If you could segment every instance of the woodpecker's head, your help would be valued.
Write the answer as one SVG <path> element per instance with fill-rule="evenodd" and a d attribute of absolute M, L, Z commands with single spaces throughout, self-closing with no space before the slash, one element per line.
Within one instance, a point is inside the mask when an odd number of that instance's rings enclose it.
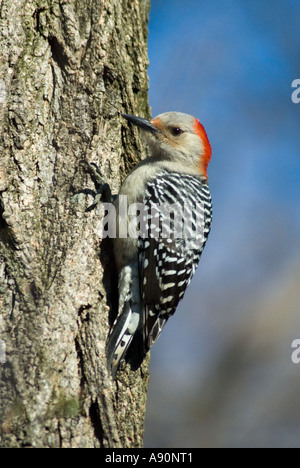
<path fill-rule="evenodd" d="M 148 142 L 153 156 L 166 160 L 177 161 L 187 165 L 195 167 L 198 173 L 207 179 L 207 168 L 211 158 L 211 147 L 207 135 L 203 126 L 197 119 L 190 115 L 178 112 L 168 112 L 159 115 L 151 121 L 142 118 L 124 114 L 122 116 L 145 131 L 148 137 Z"/>

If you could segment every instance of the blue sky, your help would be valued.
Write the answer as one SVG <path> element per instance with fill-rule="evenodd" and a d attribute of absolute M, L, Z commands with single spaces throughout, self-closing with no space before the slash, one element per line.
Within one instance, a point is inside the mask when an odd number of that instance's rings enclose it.
<path fill-rule="evenodd" d="M 289 264 L 300 259 L 300 104 L 296 105 L 291 100 L 293 79 L 300 78 L 300 2 L 296 0 L 233 0 L 229 1 L 211 0 L 152 0 L 149 27 L 150 88 L 149 101 L 153 115 L 173 110 L 189 113 L 200 119 L 205 127 L 213 149 L 213 157 L 209 170 L 209 178 L 214 205 L 214 216 L 212 232 L 198 270 L 185 298 L 152 351 L 152 374 L 163 372 L 166 378 L 177 383 L 180 375 L 192 381 L 194 368 L 201 369 L 210 365 L 213 355 L 230 337 L 230 333 L 248 319 L 247 312 L 261 295 L 272 292 Z M 218 347 L 213 347 L 210 343 L 218 341 Z"/>
<path fill-rule="evenodd" d="M 298 129 L 300 108 L 291 102 L 291 82 L 300 75 L 299 55 L 300 49 L 300 37 L 298 20 L 300 16 L 300 4 L 296 2 L 274 1 L 271 9 L 269 1 L 234 1 L 229 2 L 211 1 L 154 1 L 152 3 L 149 40 L 150 75 L 150 104 L 155 114 L 169 110 L 183 111 L 197 115 L 205 125 L 215 151 L 211 169 L 211 182 L 225 169 L 221 163 L 230 160 L 234 164 L 228 177 L 236 176 L 235 169 L 247 171 L 248 175 L 245 182 L 267 195 L 271 193 L 282 204 L 282 195 L 274 183 L 284 176 L 289 177 L 292 183 L 285 186 L 285 198 L 294 204 L 295 196 L 300 196 L 299 155 L 300 136 Z M 288 4 L 294 5 L 289 11 Z"/>

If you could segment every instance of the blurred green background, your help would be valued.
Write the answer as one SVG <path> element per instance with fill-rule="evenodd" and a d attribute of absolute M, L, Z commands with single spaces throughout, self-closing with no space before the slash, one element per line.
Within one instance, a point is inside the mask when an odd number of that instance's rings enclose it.
<path fill-rule="evenodd" d="M 300 336 L 300 105 L 292 102 L 292 81 L 300 77 L 300 2 L 296 0 L 217 0 L 151 0 L 149 32 L 150 80 L 150 103 L 154 115 L 173 110 L 189 113 L 200 119 L 207 131 L 213 150 L 213 159 L 209 168 L 209 179 L 214 205 L 214 217 L 212 231 L 197 272 L 183 301 L 151 353 L 151 375 L 148 399 L 145 438 L 145 447 L 300 447 L 300 366 L 292 363 L 292 341 Z"/>

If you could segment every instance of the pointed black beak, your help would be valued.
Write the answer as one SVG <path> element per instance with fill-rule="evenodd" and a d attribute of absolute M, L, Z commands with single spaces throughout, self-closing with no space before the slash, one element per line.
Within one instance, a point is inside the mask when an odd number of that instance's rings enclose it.
<path fill-rule="evenodd" d="M 159 131 L 152 123 L 147 120 L 143 118 L 131 115 L 123 114 L 120 115 L 133 124 L 137 126 L 143 130 L 154 134 L 155 133 L 159 132 Z"/>

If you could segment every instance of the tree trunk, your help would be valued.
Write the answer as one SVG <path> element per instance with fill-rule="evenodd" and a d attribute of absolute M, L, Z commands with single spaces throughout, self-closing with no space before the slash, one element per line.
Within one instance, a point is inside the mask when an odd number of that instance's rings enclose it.
<path fill-rule="evenodd" d="M 117 111 L 149 116 L 147 96 L 147 25 L 149 5 L 148 0 L 7 0 L 0 0 L 0 318 L 0 447 L 141 447 L 142 443 L 148 375 L 148 357 L 136 371 L 127 364 L 118 374 L 116 382 L 112 382 L 106 371 L 105 345 L 117 299 L 117 289 L 110 241 L 99 239 L 99 224 L 101 217 L 99 210 L 85 211 L 94 202 L 91 194 L 95 187 L 82 161 L 95 162 L 115 193 L 128 171 L 144 151 L 138 132 L 130 129 Z"/>

